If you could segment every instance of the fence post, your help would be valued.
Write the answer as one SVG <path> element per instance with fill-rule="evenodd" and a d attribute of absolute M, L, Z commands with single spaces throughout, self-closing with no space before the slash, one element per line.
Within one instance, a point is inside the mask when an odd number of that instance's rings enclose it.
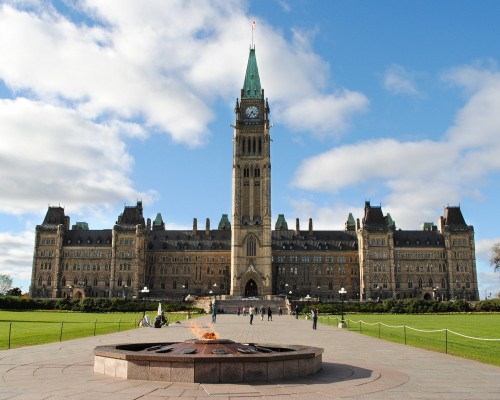
<path fill-rule="evenodd" d="M 8 349 L 12 348 L 11 347 L 11 334 L 12 320 L 9 324 L 9 328 L 8 343 Z"/>
<path fill-rule="evenodd" d="M 119 319 L 118 324 L 118 332 L 120 332 L 120 327 L 121 319 Z"/>
<path fill-rule="evenodd" d="M 94 332 L 93 336 L 96 336 L 96 330 L 97 318 L 94 323 Z"/>
<path fill-rule="evenodd" d="M 406 325 L 404 325 L 404 341 L 405 345 L 407 344 L 406 329 Z"/>
<path fill-rule="evenodd" d="M 59 341 L 61 342 L 62 341 L 63 329 L 64 322 L 61 322 L 60 335 Z"/>
<path fill-rule="evenodd" d="M 448 329 L 445 329 L 445 353 L 448 354 Z"/>
<path fill-rule="evenodd" d="M 379 321 L 378 326 L 378 336 L 380 340 L 381 337 L 381 324 Z"/>
<path fill-rule="evenodd" d="M 360 319 L 359 323 L 360 327 L 360 332 L 362 335 L 362 323 Z"/>

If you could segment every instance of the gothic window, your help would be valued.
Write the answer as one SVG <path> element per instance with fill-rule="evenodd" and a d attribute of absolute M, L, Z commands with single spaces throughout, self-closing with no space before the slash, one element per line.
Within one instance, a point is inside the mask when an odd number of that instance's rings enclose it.
<path fill-rule="evenodd" d="M 242 141 L 242 154 L 245 154 L 245 146 L 246 142 L 244 138 Z"/>
<path fill-rule="evenodd" d="M 254 172 L 254 177 L 258 178 L 259 176 L 260 178 L 260 169 L 257 165 L 257 167 L 255 167 Z"/>
<path fill-rule="evenodd" d="M 189 287 L 189 283 L 187 279 L 184 283 L 183 288 L 184 289 L 186 289 L 186 291 Z"/>
<path fill-rule="evenodd" d="M 127 286 L 130 287 L 131 287 L 131 278 L 129 275 L 127 278 Z"/>
<path fill-rule="evenodd" d="M 98 278 L 96 277 L 94 277 L 93 284 L 93 285 L 95 288 L 98 284 Z"/>
<path fill-rule="evenodd" d="M 414 279 L 410 278 L 408 280 L 408 287 L 409 289 L 413 288 L 413 280 Z"/>
<path fill-rule="evenodd" d="M 446 288 L 446 281 L 444 277 L 441 282 L 441 288 Z"/>
<path fill-rule="evenodd" d="M 78 279 L 75 275 L 73 282 L 74 285 L 77 285 L 78 283 Z"/>
<path fill-rule="evenodd" d="M 52 280 L 51 276 L 48 276 L 47 281 L 47 286 L 51 286 L 51 282 Z"/>
<path fill-rule="evenodd" d="M 396 284 L 395 282 L 396 288 L 397 289 L 401 288 L 400 287 L 400 282 L 399 278 L 397 279 L 396 280 Z"/>
<path fill-rule="evenodd" d="M 456 278 L 456 287 L 457 289 L 461 289 L 461 280 L 460 278 Z"/>
<path fill-rule="evenodd" d="M 119 277 L 117 282 L 117 286 L 120 287 L 122 286 L 122 279 L 123 278 Z"/>
<path fill-rule="evenodd" d="M 383 288 L 386 289 L 388 288 L 388 281 L 386 277 L 384 277 L 383 282 Z"/>
<path fill-rule="evenodd" d="M 245 167 L 243 172 L 244 172 L 243 174 L 245 178 L 248 178 L 250 175 L 250 171 L 249 167 Z"/>
<path fill-rule="evenodd" d="M 262 152 L 262 140 L 263 139 L 259 138 L 258 143 L 258 153 L 261 154 Z"/>
<path fill-rule="evenodd" d="M 429 287 L 434 287 L 434 283 L 432 278 L 430 278 L 428 284 Z"/>
<path fill-rule="evenodd" d="M 419 288 L 423 288 L 423 281 L 420 277 L 418 284 L 419 286 Z"/>
<path fill-rule="evenodd" d="M 61 286 L 64 286 L 62 287 L 66 286 L 66 278 L 63 276 L 61 280 Z"/>
<path fill-rule="evenodd" d="M 109 287 L 110 285 L 109 280 L 107 277 L 105 280 L 105 287 Z"/>
<path fill-rule="evenodd" d="M 177 284 L 176 280 L 173 280 L 172 283 L 172 289 L 177 289 Z"/>
<path fill-rule="evenodd" d="M 255 239 L 254 237 L 250 237 L 247 242 L 247 256 L 252 257 L 256 256 L 256 244 Z"/>
<path fill-rule="evenodd" d="M 333 283 L 331 280 L 328 284 L 328 288 L 330 291 L 333 290 Z"/>

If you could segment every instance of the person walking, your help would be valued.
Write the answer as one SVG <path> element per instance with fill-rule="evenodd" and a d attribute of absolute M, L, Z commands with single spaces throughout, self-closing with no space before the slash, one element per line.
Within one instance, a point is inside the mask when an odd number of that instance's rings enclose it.
<path fill-rule="evenodd" d="M 240 307 L 237 307 L 237 315 L 240 316 Z"/>
<path fill-rule="evenodd" d="M 268 315 L 268 319 L 266 320 L 271 321 L 272 321 L 272 312 L 271 307 L 268 307 L 267 313 Z"/>
<path fill-rule="evenodd" d="M 298 319 L 299 311 L 299 309 L 297 305 L 295 307 L 295 318 Z"/>
<path fill-rule="evenodd" d="M 318 329 L 317 328 L 318 314 L 318 309 L 315 307 L 313 307 L 312 310 L 313 329 L 314 330 Z"/>
<path fill-rule="evenodd" d="M 217 308 L 214 303 L 212 310 L 212 323 L 216 323 L 217 309 Z"/>
<path fill-rule="evenodd" d="M 250 322 L 251 326 L 253 324 L 254 310 L 253 306 L 251 305 L 250 304 L 249 311 L 250 318 Z"/>
<path fill-rule="evenodd" d="M 262 305 L 260 309 L 261 320 L 262 322 L 265 314 L 265 307 Z"/>
<path fill-rule="evenodd" d="M 282 309 L 281 305 L 278 309 L 278 314 L 281 318 L 282 314 Z"/>

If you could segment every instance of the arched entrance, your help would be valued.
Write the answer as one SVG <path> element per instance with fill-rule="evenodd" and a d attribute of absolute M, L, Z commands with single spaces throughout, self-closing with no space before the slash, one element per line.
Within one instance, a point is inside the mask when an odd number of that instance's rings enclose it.
<path fill-rule="evenodd" d="M 257 285 L 253 279 L 250 279 L 247 283 L 245 287 L 245 297 L 257 296 L 258 294 Z"/>
<path fill-rule="evenodd" d="M 432 298 L 431 294 L 427 292 L 426 294 L 425 292 L 424 299 L 425 300 L 431 300 Z"/>

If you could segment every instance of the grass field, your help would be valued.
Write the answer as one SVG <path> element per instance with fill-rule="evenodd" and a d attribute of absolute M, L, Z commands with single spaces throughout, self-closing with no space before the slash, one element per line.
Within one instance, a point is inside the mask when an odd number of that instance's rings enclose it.
<path fill-rule="evenodd" d="M 68 312 L 28 311 L 24 312 L 16 311 L 0 311 L 0 350 L 60 341 L 127 330 L 137 328 L 138 324 L 142 317 L 142 313 L 78 313 Z M 186 319 L 186 313 L 171 313 L 167 314 L 170 323 Z M 151 320 L 154 320 L 154 312 L 150 312 Z"/>
<path fill-rule="evenodd" d="M 380 314 L 356 314 L 344 316 L 349 330 L 390 341 L 458 356 L 500 366 L 500 314 L 442 314 L 410 315 Z M 320 316 L 319 322 L 336 326 L 339 320 L 338 316 Z"/>

